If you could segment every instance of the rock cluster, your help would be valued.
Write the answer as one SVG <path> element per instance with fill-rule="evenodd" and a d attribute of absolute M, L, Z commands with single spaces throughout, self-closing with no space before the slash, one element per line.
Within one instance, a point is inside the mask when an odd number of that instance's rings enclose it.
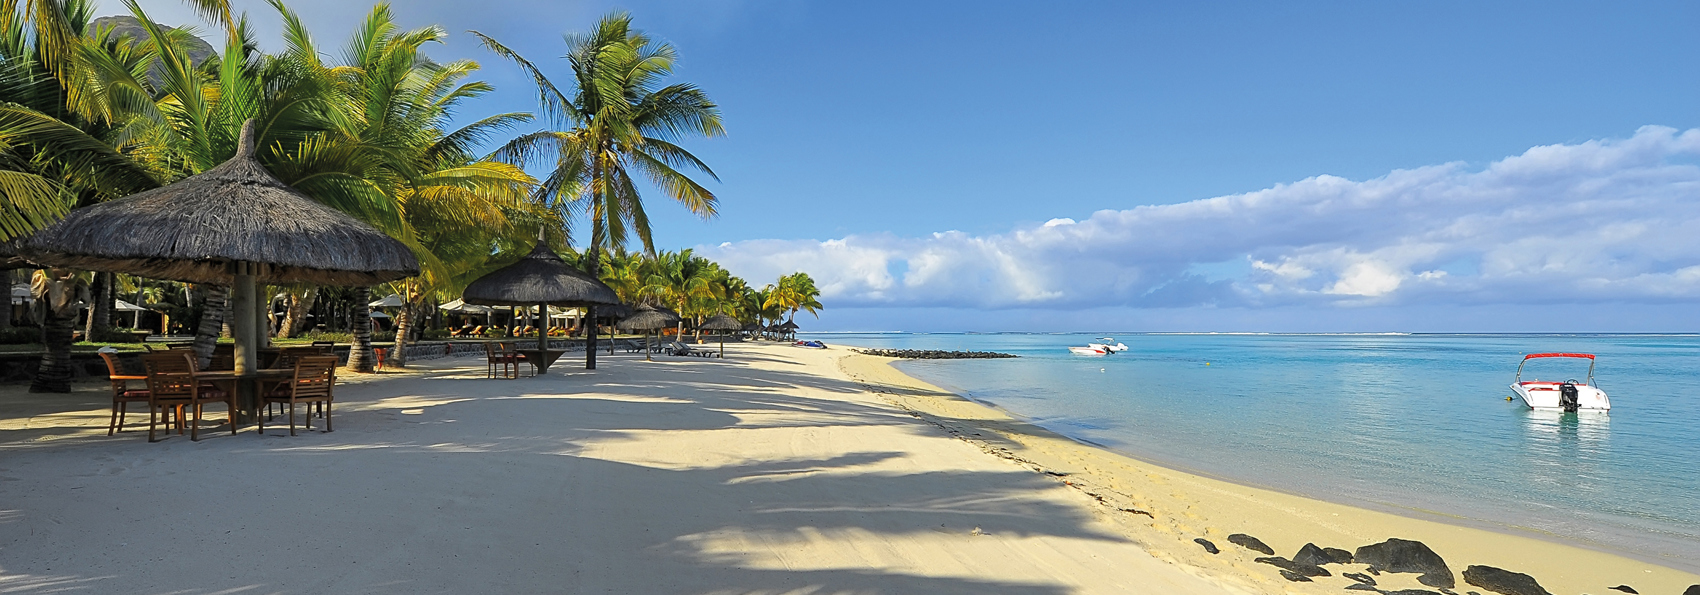
<path fill-rule="evenodd" d="M 891 349 L 855 349 L 857 353 L 868 355 L 906 359 L 985 359 L 1016 358 L 1016 355 L 996 352 L 963 351 L 925 350 Z"/>

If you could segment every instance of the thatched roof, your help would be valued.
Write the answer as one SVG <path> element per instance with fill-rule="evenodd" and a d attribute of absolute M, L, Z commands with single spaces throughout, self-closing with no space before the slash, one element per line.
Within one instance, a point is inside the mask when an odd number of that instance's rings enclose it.
<path fill-rule="evenodd" d="M 787 321 L 776 328 L 781 330 L 792 331 L 796 330 L 800 327 L 792 321 Z"/>
<path fill-rule="evenodd" d="M 530 253 L 513 264 L 485 275 L 474 281 L 462 292 L 465 303 L 498 306 L 524 306 L 542 304 L 561 306 L 583 306 L 621 303 L 617 294 L 601 281 L 568 265 L 541 240 Z"/>
<path fill-rule="evenodd" d="M 256 158 L 254 122 L 244 123 L 237 155 L 219 166 L 167 186 L 72 211 L 64 219 L 32 235 L 18 251 L 28 260 L 40 265 L 126 273 L 152 278 L 228 285 L 234 280 L 232 262 L 263 263 L 255 277 L 256 282 L 274 284 L 302 282 L 329 285 L 371 285 L 415 275 L 420 271 L 415 254 L 402 243 L 349 216 L 317 202 L 279 181 Z"/>
<path fill-rule="evenodd" d="M 764 330 L 764 326 L 756 322 L 752 322 L 744 325 L 741 330 L 748 331 L 757 331 Z"/>
<path fill-rule="evenodd" d="M 619 322 L 616 326 L 621 330 L 634 331 L 647 331 L 661 329 L 676 326 L 680 321 L 679 316 L 664 308 L 656 308 L 648 306 L 641 306 L 632 315 Z"/>
<path fill-rule="evenodd" d="M 697 327 L 702 330 L 741 330 L 743 325 L 730 316 L 722 314 L 716 314 Z"/>
<path fill-rule="evenodd" d="M 595 312 L 597 319 L 623 319 L 632 315 L 635 311 L 633 308 L 625 304 L 604 305 L 596 306 Z"/>

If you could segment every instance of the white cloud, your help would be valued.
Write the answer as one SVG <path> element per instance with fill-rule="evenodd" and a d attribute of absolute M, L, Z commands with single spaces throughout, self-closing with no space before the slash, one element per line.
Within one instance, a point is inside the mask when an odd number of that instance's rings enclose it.
<path fill-rule="evenodd" d="M 1175 204 L 1100 211 L 1081 221 L 1063 218 L 981 237 L 951 230 L 925 237 L 853 235 L 833 240 L 753 240 L 701 249 L 737 274 L 756 281 L 803 269 L 816 278 L 828 304 L 1005 308 L 1154 307 L 1208 305 L 1261 307 L 1318 304 L 1347 305 L 1421 303 L 1498 304 L 1693 300 L 1700 295 L 1700 132 L 1647 126 L 1629 138 L 1537 147 L 1476 170 L 1457 162 L 1395 172 L 1364 182 L 1323 175 L 1258 191 Z M 1251 264 L 1227 279 L 1197 274 L 1194 266 L 1237 261 Z"/>

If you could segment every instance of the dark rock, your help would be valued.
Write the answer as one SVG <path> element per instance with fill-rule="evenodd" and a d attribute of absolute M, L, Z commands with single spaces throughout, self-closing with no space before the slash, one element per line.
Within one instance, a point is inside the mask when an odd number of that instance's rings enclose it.
<path fill-rule="evenodd" d="M 1315 565 L 1300 564 L 1282 557 L 1259 557 L 1254 560 L 1255 562 L 1269 564 L 1285 570 L 1309 576 L 1332 576 L 1330 572 Z"/>
<path fill-rule="evenodd" d="M 960 351 L 926 350 L 871 349 L 855 349 L 856 352 L 868 355 L 906 359 L 985 359 L 1016 358 L 1016 355 L 996 352 Z"/>
<path fill-rule="evenodd" d="M 1285 570 L 1281 570 L 1280 573 L 1283 578 L 1293 582 L 1313 582 L 1312 579 L 1302 574 Z"/>
<path fill-rule="evenodd" d="M 1344 577 L 1355 581 L 1373 586 L 1377 584 L 1375 580 L 1369 576 L 1359 573 L 1343 573 Z"/>
<path fill-rule="evenodd" d="M 1274 550 L 1255 537 L 1244 534 L 1237 533 L 1229 536 L 1228 541 L 1236 545 L 1267 555 L 1274 556 Z"/>
<path fill-rule="evenodd" d="M 1443 595 L 1433 591 L 1431 591 L 1420 589 L 1403 589 L 1405 590 L 1393 591 L 1382 591 L 1383 595 Z"/>
<path fill-rule="evenodd" d="M 1466 568 L 1462 574 L 1466 583 L 1503 595 L 1551 595 L 1548 591 L 1541 587 L 1534 578 L 1526 574 L 1513 572 L 1489 566 L 1473 565 Z"/>
<path fill-rule="evenodd" d="M 1340 564 L 1347 564 L 1353 561 L 1352 553 L 1336 548 L 1320 548 L 1312 543 L 1308 543 L 1291 559 L 1298 563 L 1318 566 L 1331 563 Z"/>
<path fill-rule="evenodd" d="M 1617 585 L 1619 586 L 1610 587 L 1611 590 L 1616 590 L 1634 595 L 1638 595 L 1638 591 L 1626 585 Z"/>
<path fill-rule="evenodd" d="M 1219 549 L 1214 544 L 1208 540 L 1203 538 L 1198 538 L 1193 541 L 1199 544 L 1209 553 L 1214 555 L 1219 553 Z"/>
<path fill-rule="evenodd" d="M 1683 595 L 1700 595 L 1700 584 L 1696 584 L 1691 586 L 1684 591 Z"/>
<path fill-rule="evenodd" d="M 1456 583 L 1454 576 L 1441 557 L 1421 542 L 1394 538 L 1380 543 L 1358 548 L 1353 556 L 1357 562 L 1369 565 L 1371 572 L 1384 571 L 1395 573 L 1420 573 L 1417 579 L 1420 583 L 1431 587 L 1452 588 Z"/>
<path fill-rule="evenodd" d="M 1372 591 L 1379 592 L 1379 589 L 1372 585 L 1364 583 L 1355 583 L 1343 588 L 1349 590 Z"/>

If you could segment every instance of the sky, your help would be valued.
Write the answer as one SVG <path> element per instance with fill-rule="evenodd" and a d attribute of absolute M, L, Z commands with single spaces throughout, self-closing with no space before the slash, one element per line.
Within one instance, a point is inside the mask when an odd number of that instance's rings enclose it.
<path fill-rule="evenodd" d="M 600 2 L 411 0 L 394 5 L 403 26 L 443 25 L 451 35 L 434 58 L 478 60 L 498 92 L 467 105 L 463 118 L 534 109 L 534 91 L 518 70 L 472 43 L 469 28 L 489 34 L 566 80 L 562 33 L 585 30 L 607 11 L 626 10 L 643 30 L 679 48 L 677 80 L 698 84 L 722 107 L 728 135 L 683 143 L 716 170 L 720 215 L 705 222 L 653 192 L 647 198 L 659 249 L 693 248 L 757 285 L 799 269 L 817 279 L 827 309 L 797 321 L 809 330 L 1010 331 L 1524 332 L 1691 332 L 1700 324 L 1700 60 L 1700 4 L 1689 2 L 1350 2 L 1242 3 L 812 2 L 786 1 Z M 290 1 L 325 48 L 339 47 L 372 5 L 358 2 Z M 278 45 L 278 18 L 266 3 L 233 0 L 272 48 Z M 171 25 L 199 22 L 182 1 L 143 0 L 150 18 Z M 115 1 L 100 14 L 124 12 Z"/>

